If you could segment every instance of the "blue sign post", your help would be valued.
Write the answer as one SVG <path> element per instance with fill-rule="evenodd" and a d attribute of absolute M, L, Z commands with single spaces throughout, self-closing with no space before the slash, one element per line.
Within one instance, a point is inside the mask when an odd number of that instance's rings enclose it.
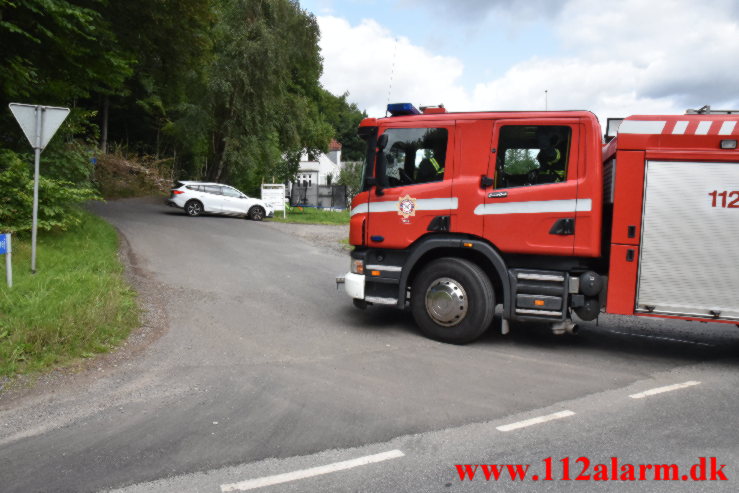
<path fill-rule="evenodd" d="M 11 233 L 5 234 L 0 234 L 0 255 L 6 255 L 6 278 L 8 287 L 12 287 L 12 256 L 11 237 Z"/>

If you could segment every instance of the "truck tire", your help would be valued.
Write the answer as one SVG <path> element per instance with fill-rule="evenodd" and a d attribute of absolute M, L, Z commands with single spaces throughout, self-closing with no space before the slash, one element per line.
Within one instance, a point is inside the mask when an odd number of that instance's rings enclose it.
<path fill-rule="evenodd" d="M 493 318 L 495 305 L 495 296 L 491 281 L 481 268 L 468 260 L 446 257 L 431 262 L 423 268 L 413 282 L 411 290 L 411 309 L 416 322 L 427 337 L 444 342 L 455 344 L 465 344 L 476 339 L 490 327 Z"/>

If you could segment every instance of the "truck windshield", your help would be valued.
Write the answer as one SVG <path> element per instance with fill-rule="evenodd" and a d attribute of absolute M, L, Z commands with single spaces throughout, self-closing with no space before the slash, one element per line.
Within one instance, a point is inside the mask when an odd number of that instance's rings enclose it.
<path fill-rule="evenodd" d="M 389 188 L 444 180 L 445 159 L 448 139 L 448 131 L 444 128 L 390 128 L 382 135 L 387 135 L 387 143 L 382 150 L 383 158 L 377 160 L 378 166 L 385 165 L 385 173 L 380 174 L 384 180 L 383 187 Z"/>

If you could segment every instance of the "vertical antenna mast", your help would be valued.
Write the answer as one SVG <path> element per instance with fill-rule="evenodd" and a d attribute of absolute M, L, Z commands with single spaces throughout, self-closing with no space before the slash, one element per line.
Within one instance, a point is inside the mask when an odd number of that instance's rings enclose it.
<path fill-rule="evenodd" d="M 548 91 L 546 88 L 544 92 L 545 94 L 545 111 L 548 111 Z"/>
<path fill-rule="evenodd" d="M 395 64 L 397 52 L 398 39 L 399 38 L 395 37 L 395 41 L 393 58 L 392 62 L 391 71 L 389 82 L 389 87 L 386 107 L 390 104 L 390 100 L 392 89 L 392 85 L 394 73 Z M 386 115 L 387 117 L 387 110 Z"/>

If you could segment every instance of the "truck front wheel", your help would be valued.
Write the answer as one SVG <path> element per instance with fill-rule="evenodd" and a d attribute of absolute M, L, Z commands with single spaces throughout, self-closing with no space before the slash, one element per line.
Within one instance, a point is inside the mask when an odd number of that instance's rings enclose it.
<path fill-rule="evenodd" d="M 425 266 L 415 279 L 411 289 L 411 309 L 416 322 L 426 336 L 444 342 L 456 344 L 465 344 L 478 338 L 491 325 L 495 306 L 494 291 L 490 280 L 483 270 L 475 264 L 465 259 L 448 257 L 438 259 Z"/>

